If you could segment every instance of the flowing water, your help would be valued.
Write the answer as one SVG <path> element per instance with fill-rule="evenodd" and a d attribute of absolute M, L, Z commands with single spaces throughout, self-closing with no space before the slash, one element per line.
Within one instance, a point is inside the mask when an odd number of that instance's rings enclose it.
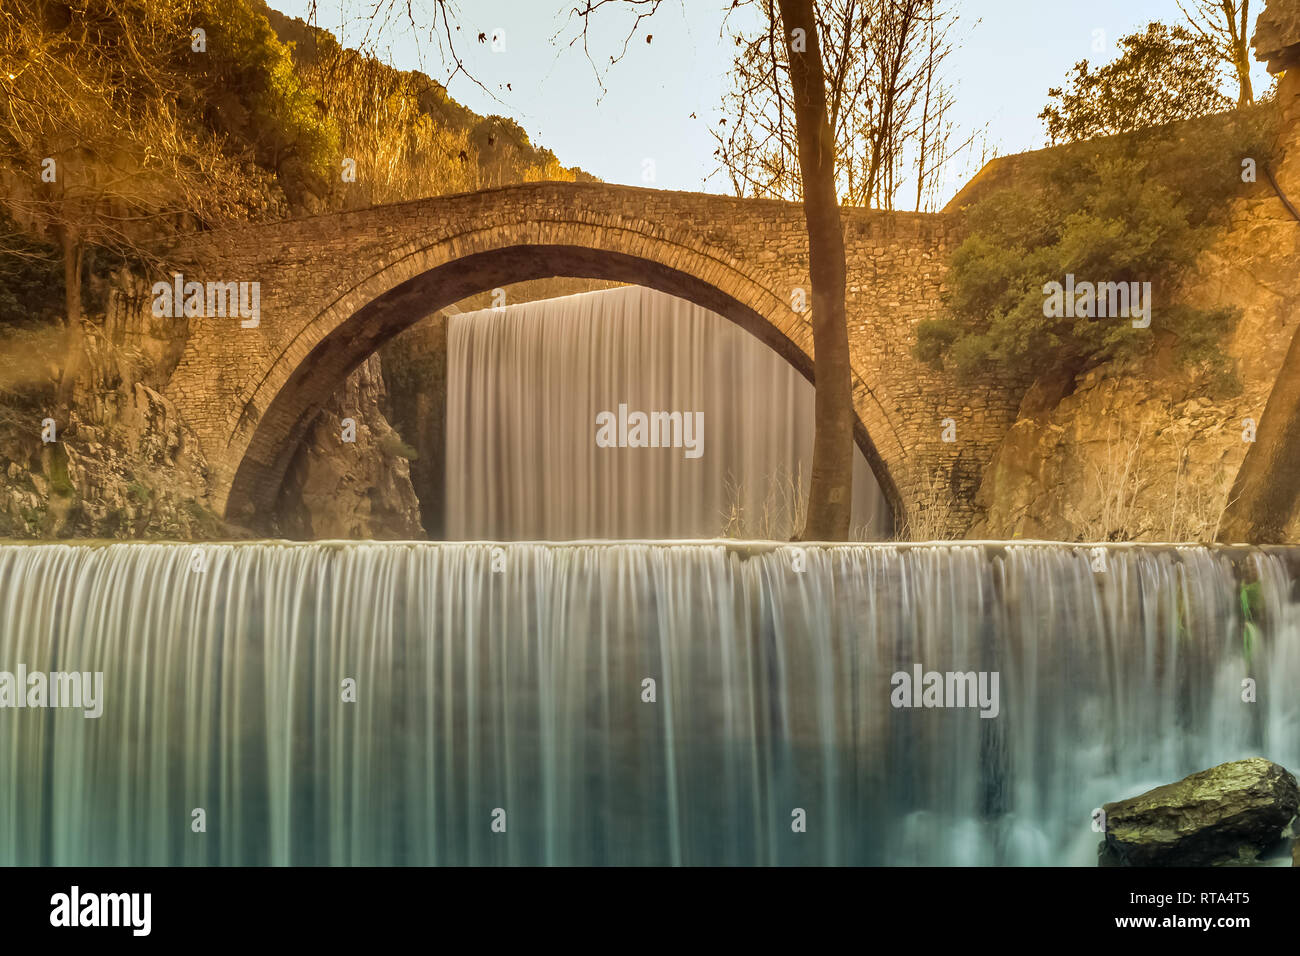
<path fill-rule="evenodd" d="M 0 863 L 117 864 L 657 863 L 1094 864 L 1093 808 L 1220 762 L 1258 754 L 1300 770 L 1300 552 L 1110 546 L 1103 572 L 1084 549 L 1063 545 L 849 545 L 821 548 L 701 543 L 447 544 L 32 545 L 0 547 L 0 670 L 104 672 L 100 718 L 70 709 L 0 708 Z M 997 716 L 984 719 L 975 708 L 894 708 L 892 674 L 926 670 L 998 673 Z M 1242 702 L 1242 679 L 1258 681 L 1258 702 Z"/>
<path fill-rule="evenodd" d="M 814 388 L 781 356 L 729 320 L 684 300 L 643 287 L 633 286 L 451 316 L 448 331 L 448 391 L 446 469 L 447 537 L 456 540 L 526 540 L 710 538 L 719 535 L 789 540 L 802 524 L 793 517 L 810 473 L 814 416 Z M 596 418 L 603 411 L 618 419 L 621 404 L 627 413 L 674 412 L 703 432 L 680 435 L 681 447 L 601 447 Z M 892 530 L 885 501 L 861 452 L 855 453 L 853 522 L 858 540 L 888 539 Z"/>

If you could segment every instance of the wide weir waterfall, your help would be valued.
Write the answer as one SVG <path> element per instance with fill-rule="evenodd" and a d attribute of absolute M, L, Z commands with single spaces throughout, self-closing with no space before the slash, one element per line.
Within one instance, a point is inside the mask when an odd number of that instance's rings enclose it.
<path fill-rule="evenodd" d="M 446 494 L 447 538 L 458 540 L 526 540 L 711 538 L 716 536 L 790 539 L 802 525 L 796 516 L 811 470 L 815 389 L 787 360 L 733 322 L 690 302 L 643 287 L 631 286 L 454 315 L 449 319 Z M 877 540 L 892 536 L 888 508 L 863 454 L 855 453 L 853 510 L 854 539 Z M 597 422 L 607 412 L 611 423 L 603 436 Z M 636 415 L 648 416 L 639 432 Z"/>
<path fill-rule="evenodd" d="M 1221 762 L 1258 754 L 1300 768 L 1300 552 L 1279 549 L 1001 544 L 807 546 L 714 542 L 537 544 L 324 543 L 17 545 L 0 548 L 0 864 L 1096 864 L 1092 809 Z M 919 670 L 997 675 L 980 706 L 899 706 L 895 676 Z M 18 669 L 104 676 L 94 707 L 35 707 Z"/>

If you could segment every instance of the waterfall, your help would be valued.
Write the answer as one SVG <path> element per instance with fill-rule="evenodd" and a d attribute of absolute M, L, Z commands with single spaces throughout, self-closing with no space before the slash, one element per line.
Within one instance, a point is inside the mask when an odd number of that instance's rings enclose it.
<path fill-rule="evenodd" d="M 446 468 L 447 536 L 454 540 L 538 540 L 743 537 L 788 540 L 801 527 L 794 504 L 810 475 L 814 413 L 814 388 L 782 357 L 736 324 L 693 303 L 646 288 L 633 286 L 451 316 L 448 329 L 448 391 Z M 697 421 L 703 428 L 696 458 L 680 447 L 600 447 L 596 416 L 607 411 L 615 421 L 611 438 L 621 432 L 620 405 L 628 416 L 658 412 L 681 415 L 685 430 Z M 890 537 L 888 509 L 861 451 L 855 453 L 853 512 L 856 539 L 870 540 Z M 644 439 L 659 437 L 653 425 Z"/>
<path fill-rule="evenodd" d="M 100 718 L 69 708 L 15 707 L 15 686 L 0 673 L 0 864 L 1095 864 L 1092 809 L 1221 762 L 1259 754 L 1300 771 L 1300 551 L 1112 545 L 1099 557 L 1067 544 L 848 545 L 813 548 L 713 542 L 537 544 L 316 544 L 0 546 L 0 671 L 104 673 Z M 926 671 L 998 674 L 996 717 L 974 707 L 894 707 L 895 677 L 919 666 Z M 1258 681 L 1258 701 L 1243 702 L 1243 679 Z"/>

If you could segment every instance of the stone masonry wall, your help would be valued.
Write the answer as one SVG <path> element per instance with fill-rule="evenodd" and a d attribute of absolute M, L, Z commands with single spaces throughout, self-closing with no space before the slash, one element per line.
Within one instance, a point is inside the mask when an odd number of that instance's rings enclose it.
<path fill-rule="evenodd" d="M 261 320 L 256 328 L 242 328 L 238 317 L 198 316 L 171 320 L 184 326 L 185 346 L 164 390 L 196 432 L 213 469 L 213 504 L 229 514 L 268 507 L 277 492 L 296 441 L 346 375 L 386 340 L 438 309 L 483 290 L 550 274 L 640 283 L 698 302 L 748 327 L 810 375 L 812 354 L 810 314 L 793 309 L 798 291 L 810 299 L 806 230 L 798 204 L 595 184 L 538 183 L 197 235 L 171 248 L 170 257 L 187 281 L 260 282 Z M 957 223 L 952 216 L 845 209 L 850 343 L 855 374 L 855 405 L 872 447 L 878 476 L 903 512 L 915 517 L 943 499 L 939 521 L 946 533 L 960 533 L 969 521 L 978 477 L 1015 415 L 1021 391 L 1017 382 L 986 382 L 970 388 L 917 362 L 911 355 L 915 324 L 939 311 L 944 268 Z M 943 442 L 944 418 L 955 421 L 956 442 Z"/>

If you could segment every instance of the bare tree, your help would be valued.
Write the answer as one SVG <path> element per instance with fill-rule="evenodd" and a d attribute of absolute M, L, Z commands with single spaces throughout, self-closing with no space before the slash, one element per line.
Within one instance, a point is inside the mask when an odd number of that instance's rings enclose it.
<path fill-rule="evenodd" d="M 1181 0 L 1179 7 L 1195 31 L 1211 43 L 1220 58 L 1232 68 L 1239 87 L 1238 106 L 1250 105 L 1254 100 L 1251 77 L 1249 0 L 1190 0 L 1191 9 Z"/>
<path fill-rule="evenodd" d="M 942 174 L 953 154 L 963 152 L 973 144 L 976 136 L 974 131 L 954 149 L 951 145 L 956 126 L 947 118 L 954 101 L 952 89 L 943 79 L 942 66 L 953 49 L 948 36 L 957 21 L 956 15 L 934 10 L 933 5 L 926 21 L 926 39 L 921 70 L 924 75 L 921 118 L 916 136 L 916 184 L 915 211 L 921 211 L 925 202 L 932 206 L 943 185 Z"/>
<path fill-rule="evenodd" d="M 951 157 L 970 143 L 950 149 L 954 126 L 946 117 L 953 98 L 940 70 L 952 47 L 948 36 L 958 17 L 944 0 L 826 0 L 818 9 L 818 29 L 824 55 L 828 117 L 835 139 L 837 195 L 844 204 L 894 208 L 907 166 L 914 169 L 917 182 L 916 208 L 941 186 L 941 170 Z M 713 132 L 719 147 L 714 151 L 736 194 L 797 200 L 801 198 L 794 119 L 790 106 L 789 54 L 776 31 L 773 0 L 752 0 L 766 5 L 763 27 L 752 35 L 734 34 L 739 51 L 733 66 L 733 88 L 723 101 L 724 118 Z"/>
<path fill-rule="evenodd" d="M 395 30 L 405 29 L 411 32 L 418 41 L 415 48 L 423 70 L 423 48 L 430 43 L 434 47 L 441 62 L 451 68 L 442 83 L 449 84 L 457 75 L 462 75 L 489 94 L 494 95 L 467 70 L 459 52 L 464 45 L 460 37 L 462 16 L 455 0 L 369 0 L 364 5 L 365 13 L 356 19 L 362 27 L 362 35 L 352 41 L 356 51 L 378 59 L 381 53 L 380 44 L 385 36 Z M 320 26 L 318 0 L 311 0 L 308 6 L 306 21 L 309 25 Z M 341 23 L 337 26 L 341 33 L 348 24 Z"/>
<path fill-rule="evenodd" d="M 815 410 L 815 433 L 807 515 L 802 540 L 846 540 L 850 532 L 854 417 L 846 310 L 846 268 L 844 239 L 836 190 L 834 133 L 827 110 L 826 85 L 813 0 L 779 0 L 781 20 L 790 50 L 791 107 L 794 114 L 809 249 L 814 350 Z"/>
<path fill-rule="evenodd" d="M 776 0 L 780 26 L 771 0 L 763 0 L 768 28 L 765 37 L 774 71 L 784 59 L 789 81 L 788 98 L 777 83 L 778 122 L 787 156 L 791 130 L 799 167 L 799 193 L 802 197 L 809 241 L 815 385 L 815 427 L 813 457 L 805 523 L 800 536 L 801 540 L 848 540 L 851 518 L 854 413 L 847 329 L 845 248 L 836 185 L 836 138 L 828 102 L 828 85 L 819 38 L 825 22 L 819 20 L 814 0 Z M 608 4 L 629 3 L 637 12 L 620 54 L 610 57 L 610 64 L 617 63 L 642 21 L 657 9 L 661 0 L 586 0 L 573 11 L 583 20 L 584 49 L 591 15 Z M 840 20 L 847 30 L 852 26 L 852 16 Z M 858 0 L 845 0 L 853 11 Z M 838 71 L 844 65 L 838 61 L 831 69 Z M 833 99 L 839 110 L 844 101 Z"/>

